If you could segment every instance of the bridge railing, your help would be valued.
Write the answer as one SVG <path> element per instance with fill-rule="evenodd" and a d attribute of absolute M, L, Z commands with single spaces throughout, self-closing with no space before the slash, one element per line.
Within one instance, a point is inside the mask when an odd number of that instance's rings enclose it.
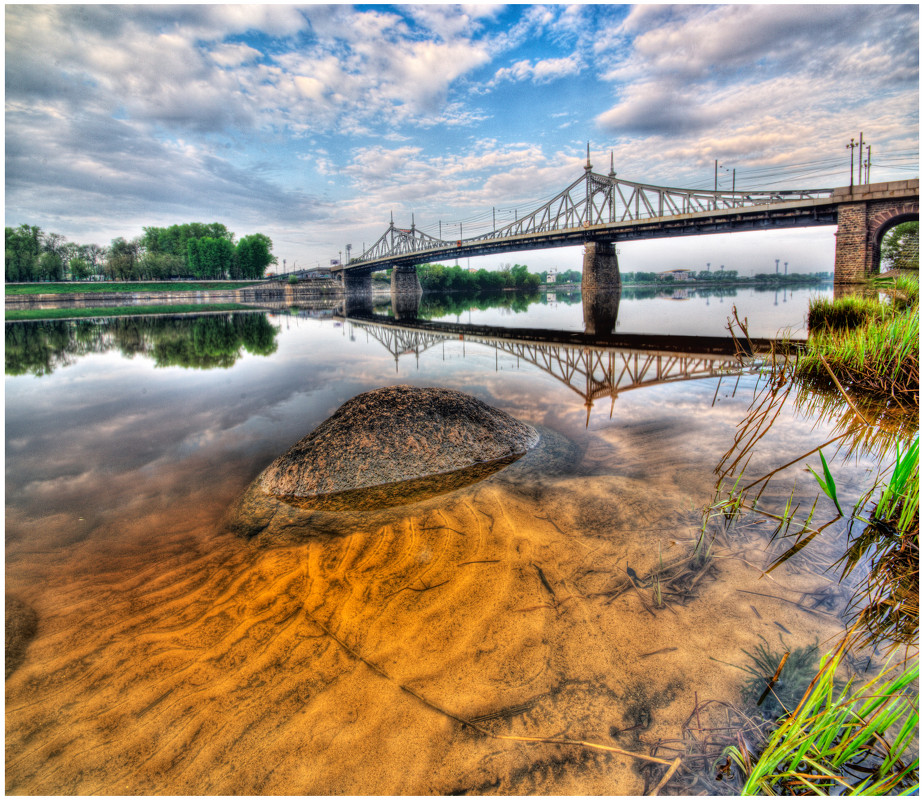
<path fill-rule="evenodd" d="M 414 223 L 407 229 L 397 228 L 392 221 L 385 233 L 361 255 L 350 260 L 348 267 L 378 260 L 524 236 L 666 217 L 831 197 L 831 189 L 780 191 L 716 191 L 671 188 L 618 179 L 612 171 L 609 175 L 594 173 L 588 167 L 580 177 L 549 201 L 527 214 L 486 233 L 463 239 L 448 240 L 432 236 L 418 229 Z"/>

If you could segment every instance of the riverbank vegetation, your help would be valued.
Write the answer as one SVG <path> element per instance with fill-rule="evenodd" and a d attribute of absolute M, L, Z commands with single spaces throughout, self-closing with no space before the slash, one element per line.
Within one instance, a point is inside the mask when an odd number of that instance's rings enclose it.
<path fill-rule="evenodd" d="M 176 278 L 223 279 L 258 279 L 263 277 L 268 266 L 276 263 L 270 238 L 258 232 L 239 239 L 222 224 L 217 223 L 190 223 L 165 227 L 146 227 L 142 236 L 129 240 L 119 236 L 107 246 L 77 244 L 58 234 L 45 232 L 35 226 L 23 225 L 5 228 L 5 279 L 7 283 L 59 281 L 65 280 L 154 281 Z"/>
<path fill-rule="evenodd" d="M 511 265 L 507 264 L 495 271 L 483 269 L 470 271 L 457 265 L 447 266 L 440 264 L 424 264 L 417 267 L 417 272 L 421 287 L 426 292 L 469 292 L 484 291 L 488 292 L 510 290 L 535 290 L 539 285 L 541 280 L 538 274 L 530 273 L 527 266 L 519 264 Z"/>
<path fill-rule="evenodd" d="M 251 281 L 213 281 L 207 282 L 185 281 L 170 281 L 168 282 L 104 282 L 82 283 L 65 282 L 57 283 L 39 283 L 6 285 L 5 292 L 7 296 L 24 296 L 46 294 L 56 294 L 65 295 L 115 293 L 128 294 L 137 292 L 150 293 L 212 292 L 221 291 L 231 291 L 252 286 Z"/>
<path fill-rule="evenodd" d="M 755 666 L 746 668 L 740 700 L 697 702 L 677 751 L 682 765 L 670 775 L 663 767 L 651 767 L 649 781 L 670 792 L 757 794 L 916 794 L 919 786 L 918 729 L 919 566 L 918 293 L 916 280 L 878 281 L 872 288 L 881 298 L 851 298 L 813 302 L 809 339 L 800 355 L 764 359 L 755 398 L 717 472 L 716 496 L 704 511 L 704 530 L 717 523 L 726 528 L 766 520 L 776 525 L 764 574 L 771 581 L 773 572 L 792 559 L 815 558 L 819 571 L 832 573 L 832 587 L 843 586 L 849 599 L 842 608 L 846 627 L 840 642 L 795 651 L 770 649 L 765 641 L 749 654 Z M 767 460 L 760 446 L 787 404 L 832 429 L 828 439 L 800 456 L 757 477 L 746 474 L 750 464 Z M 880 460 L 879 473 L 870 477 L 864 489 L 853 487 L 852 503 L 838 480 L 838 465 L 863 452 Z M 820 493 L 809 508 L 800 507 L 795 490 L 802 469 L 813 475 Z M 832 591 L 804 594 L 797 604 L 808 613 L 819 613 Z M 747 324 L 734 317 L 729 327 L 746 338 Z M 829 555 L 811 555 L 813 543 Z M 787 479 L 793 487 L 787 498 L 783 491 Z M 767 706 L 776 708 L 765 720 Z"/>
<path fill-rule="evenodd" d="M 917 404 L 919 392 L 919 288 L 916 278 L 903 277 L 887 283 L 877 282 L 876 288 L 886 291 L 888 299 L 883 303 L 875 299 L 851 297 L 831 300 L 821 299 L 812 302 L 809 312 L 809 338 L 804 356 L 795 367 L 796 376 L 803 379 L 842 386 L 860 395 Z"/>
<path fill-rule="evenodd" d="M 177 366 L 199 369 L 227 368 L 233 365 L 244 352 L 264 356 L 276 352 L 279 328 L 272 325 L 265 312 L 202 314 L 203 306 L 197 306 L 200 314 L 180 317 L 155 316 L 133 317 L 101 317 L 98 310 L 94 318 L 75 320 L 50 320 L 24 325 L 5 325 L 5 375 L 48 375 L 82 355 L 115 351 L 129 358 L 140 355 L 153 360 L 157 367 Z"/>
<path fill-rule="evenodd" d="M 5 309 L 5 322 L 89 318 L 152 315 L 160 315 L 194 313 L 207 313 L 250 310 L 250 306 L 234 303 L 183 304 L 175 304 L 118 306 L 109 307 L 37 309 L 30 308 L 16 309 Z"/>

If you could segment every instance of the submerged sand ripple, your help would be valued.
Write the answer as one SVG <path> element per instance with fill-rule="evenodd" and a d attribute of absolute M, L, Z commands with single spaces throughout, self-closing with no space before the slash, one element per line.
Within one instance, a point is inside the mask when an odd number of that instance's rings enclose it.
<path fill-rule="evenodd" d="M 655 563 L 658 541 L 677 552 L 689 545 L 698 518 L 683 519 L 684 496 L 677 490 L 655 499 L 632 477 L 543 478 L 541 492 L 507 486 L 500 476 L 452 494 L 443 507 L 411 514 L 370 536 L 360 533 L 264 548 L 229 535 L 203 551 L 180 554 L 89 591 L 78 586 L 43 613 L 43 628 L 23 666 L 7 682 L 7 793 L 290 794 L 442 794 L 459 791 L 513 794 L 636 794 L 643 788 L 631 758 L 564 746 L 513 742 L 483 737 L 401 689 L 405 686 L 438 707 L 497 733 L 577 738 L 647 752 L 645 742 L 675 736 L 692 707 L 692 695 L 721 697 L 733 692 L 739 674 L 710 660 L 740 661 L 740 648 L 752 644 L 755 627 L 774 636 L 773 620 L 782 620 L 796 641 L 817 635 L 818 620 L 763 601 L 763 622 L 729 586 L 756 585 L 757 573 L 735 558 L 720 562 L 721 583 L 705 585 L 700 598 L 688 606 L 647 616 L 630 593 L 611 601 L 599 595 L 630 564 L 641 573 Z M 650 715 L 650 727 L 614 736 L 641 707 Z M 679 649 L 668 655 L 640 658 L 669 644 Z"/>

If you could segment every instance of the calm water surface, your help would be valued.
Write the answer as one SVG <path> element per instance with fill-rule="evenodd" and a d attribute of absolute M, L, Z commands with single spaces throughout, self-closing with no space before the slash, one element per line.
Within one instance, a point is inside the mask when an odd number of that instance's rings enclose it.
<path fill-rule="evenodd" d="M 756 377 L 723 375 L 726 363 L 578 348 L 519 349 L 458 336 L 402 338 L 387 324 L 355 324 L 321 311 L 94 323 L 6 324 L 6 592 L 34 609 L 39 624 L 21 663 L 6 681 L 6 792 L 22 794 L 418 794 L 473 793 L 637 794 L 644 786 L 634 759 L 577 748 L 488 738 L 442 713 L 472 720 L 495 734 L 576 738 L 645 753 L 658 738 L 676 738 L 695 698 L 737 699 L 743 673 L 733 666 L 763 642 L 776 651 L 830 640 L 841 632 L 848 591 L 822 571 L 842 532 L 761 580 L 761 570 L 777 551 L 762 520 L 747 516 L 715 542 L 716 566 L 687 601 L 656 609 L 643 578 L 659 562 L 689 555 L 700 533 L 701 510 L 713 497 L 716 467 L 752 401 Z M 293 542 L 246 541 L 223 531 L 225 512 L 262 468 L 360 391 L 398 383 L 459 389 L 562 437 L 559 449 L 428 503 L 403 508 L 388 524 Z M 812 290 L 767 294 L 739 291 L 736 297 L 620 299 L 616 332 L 721 336 L 734 303 L 756 337 L 801 330 Z M 550 298 L 519 310 L 431 310 L 437 320 L 506 327 L 583 331 L 582 305 Z M 831 426 L 787 406 L 748 469 L 761 475 L 825 440 Z M 811 475 L 799 467 L 769 485 L 767 502 L 795 493 L 809 504 L 817 493 Z M 850 502 L 875 464 L 856 458 L 838 464 L 838 484 Z M 830 595 L 830 612 L 809 613 L 791 604 L 807 591 Z M 629 571 L 639 577 L 641 589 L 613 595 Z"/>

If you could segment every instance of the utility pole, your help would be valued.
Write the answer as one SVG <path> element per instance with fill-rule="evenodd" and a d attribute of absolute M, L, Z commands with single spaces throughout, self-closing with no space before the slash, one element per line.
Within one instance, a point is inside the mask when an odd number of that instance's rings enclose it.
<path fill-rule="evenodd" d="M 866 183 L 869 184 L 870 182 L 871 152 L 871 145 L 867 145 L 866 173 Z"/>
<path fill-rule="evenodd" d="M 862 185 L 862 171 L 863 149 L 863 134 L 861 131 L 859 141 L 859 148 L 858 179 L 858 183 Z"/>
<path fill-rule="evenodd" d="M 854 138 L 852 137 L 849 144 L 844 147 L 850 150 L 851 159 L 850 176 L 850 192 L 852 193 L 853 188 L 854 170 L 854 150 L 857 145 Z"/>

